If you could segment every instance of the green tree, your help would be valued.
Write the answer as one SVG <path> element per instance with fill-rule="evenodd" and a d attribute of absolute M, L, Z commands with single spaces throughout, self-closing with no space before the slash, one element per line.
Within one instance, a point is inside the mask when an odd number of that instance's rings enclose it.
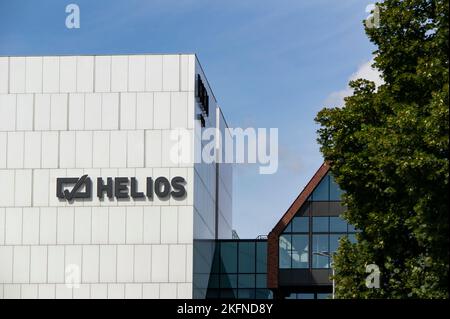
<path fill-rule="evenodd" d="M 341 188 L 346 191 L 344 200 L 348 206 L 347 220 L 361 230 L 356 244 L 343 240 L 334 259 L 336 286 L 336 297 L 341 298 L 448 298 L 449 244 L 449 227 L 448 186 L 449 170 L 448 161 L 449 151 L 448 68 L 449 6 L 447 0 L 387 0 L 377 5 L 380 13 L 379 26 L 365 29 L 368 37 L 376 46 L 374 66 L 380 71 L 384 84 L 376 88 L 374 83 L 363 79 L 349 82 L 354 94 L 346 98 L 344 107 L 324 108 L 315 119 L 321 126 L 318 131 L 321 150 Z M 366 274 L 365 265 L 373 263 L 378 265 L 381 273 L 379 289 L 368 289 L 365 285 Z"/>

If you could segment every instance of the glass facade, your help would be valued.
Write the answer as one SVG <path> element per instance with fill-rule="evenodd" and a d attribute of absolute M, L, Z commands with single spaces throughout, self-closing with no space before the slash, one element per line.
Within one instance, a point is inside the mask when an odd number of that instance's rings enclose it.
<path fill-rule="evenodd" d="M 272 298 L 272 293 L 267 287 L 267 240 L 217 240 L 216 245 L 206 298 L 212 299 L 217 298 L 261 299 L 268 299 Z"/>
<path fill-rule="evenodd" d="M 341 205 L 341 197 L 343 193 L 336 183 L 330 172 L 321 181 L 312 193 L 310 197 L 292 220 L 286 227 L 283 233 L 279 238 L 279 269 L 326 269 L 331 267 L 331 261 L 329 255 L 333 253 L 338 249 L 339 243 L 339 239 L 347 235 L 352 243 L 356 240 L 356 229 L 340 216 L 345 211 L 345 207 Z"/>
<path fill-rule="evenodd" d="M 193 251 L 193 299 L 205 299 L 207 294 L 210 275 L 213 265 L 216 242 L 215 240 L 194 240 Z"/>
<path fill-rule="evenodd" d="M 309 299 L 332 299 L 332 294 L 328 293 L 291 293 L 284 299 L 304 299 L 302 300 Z"/>

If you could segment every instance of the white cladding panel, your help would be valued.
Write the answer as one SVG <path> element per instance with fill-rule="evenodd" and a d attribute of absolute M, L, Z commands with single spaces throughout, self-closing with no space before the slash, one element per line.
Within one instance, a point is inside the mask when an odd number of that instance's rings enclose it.
<path fill-rule="evenodd" d="M 172 129 L 186 130 L 192 141 L 189 146 L 195 155 L 194 137 L 202 133 L 195 116 L 198 106 L 195 97 L 195 75 L 200 71 L 194 55 L 135 55 L 128 56 L 0 57 L 0 297 L 11 298 L 192 298 L 193 238 L 214 238 L 215 180 L 215 164 L 194 164 L 191 158 L 186 163 L 173 154 Z M 183 199 L 160 199 L 155 195 L 150 199 L 109 200 L 97 198 L 97 177 L 136 177 L 138 181 L 138 191 L 145 192 L 146 177 L 156 178 L 161 176 L 170 180 L 177 175 L 185 178 L 187 194 Z M 56 198 L 56 179 L 60 177 L 80 177 L 86 173 L 92 179 L 92 198 L 70 202 Z M 211 90 L 210 115 L 206 127 L 215 127 L 215 101 Z"/>

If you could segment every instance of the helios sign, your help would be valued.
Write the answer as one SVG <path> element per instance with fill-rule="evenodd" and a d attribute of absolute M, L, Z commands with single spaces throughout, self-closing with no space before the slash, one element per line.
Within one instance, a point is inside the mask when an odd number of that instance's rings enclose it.
<path fill-rule="evenodd" d="M 183 177 L 177 176 L 170 180 L 165 177 L 158 177 L 154 181 L 152 177 L 147 177 L 145 181 L 145 187 L 140 190 L 138 186 L 138 180 L 134 177 L 129 178 L 127 177 L 107 177 L 105 181 L 102 177 L 98 177 L 96 181 L 96 195 L 100 200 L 104 199 L 105 194 L 110 199 L 116 198 L 117 199 L 142 199 L 146 198 L 153 199 L 154 195 L 162 199 L 170 197 L 177 199 L 181 199 L 185 197 L 186 193 L 185 185 L 186 181 Z M 92 180 L 87 174 L 80 177 L 71 177 L 57 178 L 56 189 L 56 195 L 59 199 L 66 200 L 70 202 L 76 199 L 88 199 L 92 198 Z"/>

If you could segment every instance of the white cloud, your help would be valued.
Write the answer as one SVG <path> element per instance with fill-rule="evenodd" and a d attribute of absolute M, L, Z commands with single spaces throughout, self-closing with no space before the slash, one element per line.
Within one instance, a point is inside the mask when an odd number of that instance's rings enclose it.
<path fill-rule="evenodd" d="M 374 63 L 373 59 L 369 61 L 362 64 L 358 67 L 357 71 L 352 74 L 348 79 L 348 82 L 353 80 L 360 79 L 360 78 L 369 80 L 374 82 L 377 87 L 383 84 L 383 81 L 378 70 L 372 67 L 373 62 Z M 347 88 L 337 91 L 331 93 L 325 100 L 324 105 L 328 107 L 340 106 L 344 106 L 344 97 L 352 95 L 352 91 L 348 86 Z"/>
<path fill-rule="evenodd" d="M 377 87 L 383 84 L 383 81 L 380 76 L 380 72 L 376 69 L 371 66 L 375 62 L 372 60 L 369 61 L 359 66 L 358 70 L 353 74 L 351 76 L 349 80 L 355 80 L 361 78 L 369 80 L 375 82 L 375 83 Z"/>

